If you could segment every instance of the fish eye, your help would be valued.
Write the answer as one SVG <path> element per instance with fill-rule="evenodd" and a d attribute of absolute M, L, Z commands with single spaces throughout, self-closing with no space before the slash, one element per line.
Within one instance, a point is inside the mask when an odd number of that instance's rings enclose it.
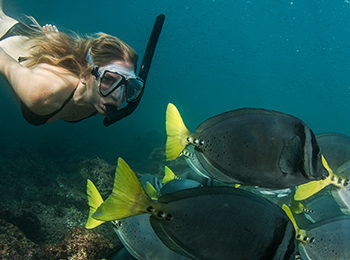
<path fill-rule="evenodd" d="M 191 140 L 191 137 L 187 137 L 186 141 L 187 140 L 189 142 L 191 142 L 192 138 Z"/>
<path fill-rule="evenodd" d="M 315 239 L 313 236 L 310 240 L 310 243 L 312 243 L 316 240 Z"/>
<path fill-rule="evenodd" d="M 203 145 L 204 144 L 204 140 L 201 140 L 200 143 L 200 145 Z"/>
<path fill-rule="evenodd" d="M 194 139 L 194 143 L 197 144 L 198 144 L 199 140 L 198 139 Z"/>

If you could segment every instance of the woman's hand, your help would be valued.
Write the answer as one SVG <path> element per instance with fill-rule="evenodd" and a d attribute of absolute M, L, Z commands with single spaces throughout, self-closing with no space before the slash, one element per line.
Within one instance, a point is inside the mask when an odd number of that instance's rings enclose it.
<path fill-rule="evenodd" d="M 47 24 L 43 26 L 43 29 L 46 31 L 59 32 L 56 26 L 55 25 Z"/>

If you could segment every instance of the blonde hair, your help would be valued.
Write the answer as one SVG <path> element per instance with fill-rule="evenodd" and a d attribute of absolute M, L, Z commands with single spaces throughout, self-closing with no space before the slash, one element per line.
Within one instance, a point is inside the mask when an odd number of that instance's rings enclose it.
<path fill-rule="evenodd" d="M 89 73 L 91 71 L 91 67 L 85 59 L 87 53 L 89 49 L 95 64 L 99 66 L 102 66 L 114 60 L 122 60 L 130 62 L 136 70 L 138 56 L 135 50 L 118 38 L 104 33 L 98 33 L 83 37 L 75 33 L 71 36 L 63 32 L 53 32 L 43 30 L 40 25 L 36 22 L 34 18 L 30 18 L 36 25 L 35 30 L 32 25 L 31 27 L 29 39 L 34 41 L 34 45 L 30 48 L 28 60 L 27 67 L 35 65 L 35 64 L 44 63 L 64 68 L 78 76 Z"/>

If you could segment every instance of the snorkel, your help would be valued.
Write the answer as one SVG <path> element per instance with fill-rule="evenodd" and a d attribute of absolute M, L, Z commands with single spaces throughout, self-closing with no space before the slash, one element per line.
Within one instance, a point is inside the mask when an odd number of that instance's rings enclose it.
<path fill-rule="evenodd" d="M 165 16 L 161 14 L 157 16 L 157 17 L 147 45 L 145 53 L 143 58 L 138 76 L 146 83 L 146 81 L 149 71 L 154 53 L 160 34 L 164 22 Z M 129 103 L 122 109 L 118 110 L 118 108 L 112 105 L 106 105 L 107 115 L 103 122 L 106 127 L 128 116 L 135 110 L 139 103 L 143 94 L 145 87 L 144 85 L 138 98 Z"/>

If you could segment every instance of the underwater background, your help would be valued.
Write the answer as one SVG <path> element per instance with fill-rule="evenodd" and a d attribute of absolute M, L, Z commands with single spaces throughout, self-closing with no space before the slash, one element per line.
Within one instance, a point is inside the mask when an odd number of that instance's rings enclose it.
<path fill-rule="evenodd" d="M 166 163 L 163 154 L 165 143 L 165 110 L 169 101 L 177 106 L 188 128 L 192 131 L 207 118 L 229 110 L 245 107 L 265 108 L 285 112 L 301 119 L 316 133 L 335 132 L 349 135 L 350 93 L 350 3 L 345 0 L 298 0 L 294 1 L 274 0 L 259 1 L 227 0 L 167 0 L 73 1 L 64 0 L 58 1 L 4 0 L 4 12 L 17 19 L 30 14 L 42 25 L 48 23 L 55 24 L 60 31 L 88 34 L 101 31 L 119 37 L 130 45 L 138 52 L 140 65 L 156 16 L 162 12 L 166 18 L 147 81 L 145 93 L 137 110 L 130 116 L 108 127 L 103 126 L 103 117 L 99 115 L 76 124 L 58 121 L 37 127 L 29 125 L 22 117 L 20 108 L 4 80 L 0 78 L 0 148 L 0 210 L 0 216 L 8 216 L 8 210 L 29 209 L 33 212 L 33 205 L 38 202 L 45 207 L 53 207 L 62 218 L 73 213 L 61 209 L 71 195 L 65 185 L 84 193 L 86 184 L 81 172 L 87 169 L 87 164 L 96 170 L 95 160 L 101 160 L 112 177 L 117 158 L 122 157 L 137 173 L 146 174 Z M 83 203 L 84 197 L 70 201 L 79 213 L 86 218 L 88 206 Z M 65 237 L 65 230 L 55 238 L 53 234 L 47 241 L 54 244 Z M 43 246 L 45 238 L 36 242 Z M 108 186 L 112 189 L 113 177 Z M 51 191 L 55 196 L 47 196 Z M 76 216 L 74 224 L 79 224 Z"/>

